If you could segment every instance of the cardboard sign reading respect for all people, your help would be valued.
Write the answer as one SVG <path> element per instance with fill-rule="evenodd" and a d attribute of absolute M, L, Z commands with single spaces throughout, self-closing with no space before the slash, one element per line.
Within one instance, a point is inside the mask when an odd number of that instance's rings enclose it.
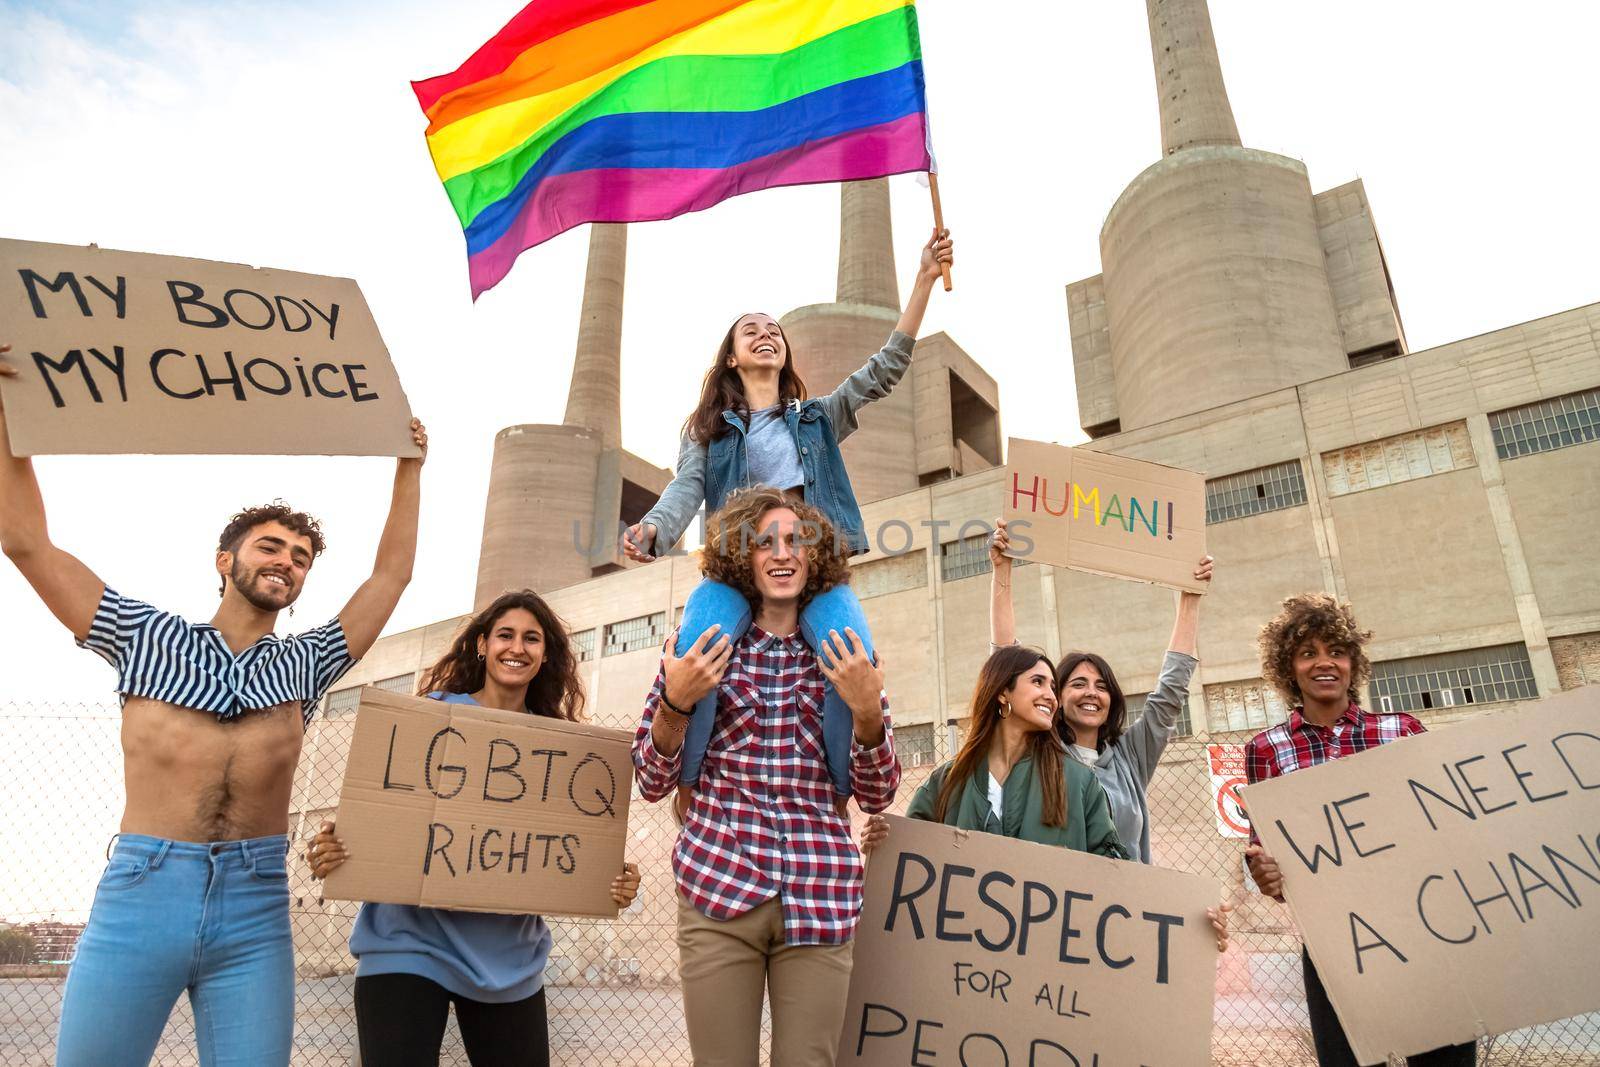
<path fill-rule="evenodd" d="M 364 687 L 336 817 L 337 831 L 352 857 L 325 879 L 325 898 L 408 904 L 458 910 L 549 915 L 616 916 L 609 883 L 622 871 L 632 776 L 631 733 L 546 717 L 399 695 Z"/>
<path fill-rule="evenodd" d="M 1192 578 L 1195 566 L 1206 553 L 1205 476 L 1151 462 L 1011 437 L 1008 442 L 1003 505 L 1014 557 L 1204 594 L 1207 585 Z"/>
<path fill-rule="evenodd" d="M 1600 686 L 1589 686 L 1507 712 L 1486 715 L 1246 788 L 1242 793 L 1256 831 L 1283 871 L 1285 897 L 1360 1063 L 1370 1064 L 1600 1009 L 1595 947 L 1600 946 Z"/>
<path fill-rule="evenodd" d="M 920 821 L 891 817 L 888 838 L 870 857 L 837 1064 L 1003 1064 L 1054 1067 L 1135 1064 L 1145 1067 L 1188 1067 L 1209 1062 L 1217 951 L 1205 909 L 1218 901 L 1217 884 L 1195 875 Z"/>
<path fill-rule="evenodd" d="M 201 454 L 419 455 L 409 433 L 410 408 L 370 312 L 355 281 L 226 263 L 35 242 L 0 240 L 0 340 L 11 343 L 16 377 L 0 377 L 12 455 L 126 453 Z"/>

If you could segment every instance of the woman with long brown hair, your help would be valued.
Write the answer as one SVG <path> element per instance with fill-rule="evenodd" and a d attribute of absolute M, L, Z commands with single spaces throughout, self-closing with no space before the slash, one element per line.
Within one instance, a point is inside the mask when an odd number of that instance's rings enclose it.
<path fill-rule="evenodd" d="M 1198 664 L 1197 639 L 1201 594 L 1185 591 L 1178 594 L 1173 629 L 1157 679 L 1145 701 L 1143 712 L 1131 725 L 1128 721 L 1126 698 L 1107 659 L 1090 651 L 1070 651 L 1055 667 L 1055 686 L 1061 713 L 1057 727 L 1069 757 L 1094 771 L 1106 791 L 1117 833 L 1134 860 L 1152 863 L 1148 783 L 1159 767 L 1161 756 L 1176 730 L 1192 675 Z M 991 562 L 991 648 L 1011 644 L 1017 637 L 1011 587 L 1013 569 L 1012 542 L 1005 519 L 998 519 L 989 546 Z M 1198 581 L 1210 582 L 1213 574 L 1213 558 L 1207 555 L 1198 562 L 1192 576 Z"/>
<path fill-rule="evenodd" d="M 349 946 L 358 963 L 354 994 L 362 1062 L 390 1067 L 437 1067 L 448 1011 L 453 1002 L 469 1061 L 476 1067 L 532 1067 L 549 1063 L 543 980 L 553 939 L 541 916 L 463 912 L 404 905 L 364 903 L 359 911 Z M 576 653 L 564 624 L 538 593 L 524 590 L 502 595 L 468 622 L 442 657 L 423 674 L 418 693 L 432 699 L 578 721 L 584 704 Z M 322 878 L 348 857 L 331 822 L 325 822 L 308 850 L 314 876 Z M 640 883 L 637 867 L 629 862 L 611 885 L 612 899 L 622 908 L 632 903 Z"/>
<path fill-rule="evenodd" d="M 865 404 L 887 397 L 909 368 L 914 344 L 935 282 L 954 257 L 948 231 L 935 230 L 922 249 L 917 273 L 903 312 L 884 347 L 828 395 L 809 399 L 782 326 L 767 313 L 751 313 L 738 318 L 726 333 L 705 376 L 699 403 L 686 421 L 675 476 L 650 512 L 623 535 L 622 551 L 636 562 L 648 562 L 674 546 L 702 506 L 707 517 L 719 511 L 732 491 L 753 486 L 769 486 L 821 510 L 847 556 L 869 549 L 863 521 L 838 444 L 857 428 L 858 413 Z M 702 581 L 687 600 L 673 652 L 681 658 L 703 637 L 713 649 L 731 648 L 750 624 L 753 612 L 746 597 L 725 583 Z M 854 633 L 867 657 L 875 655 L 864 612 L 847 583 L 808 602 L 801 616 L 801 635 L 814 652 L 827 658 L 830 634 L 844 644 L 847 631 Z M 850 715 L 829 685 L 823 703 L 828 768 L 840 803 L 849 798 Z M 697 784 L 715 710 L 714 696 L 707 696 L 696 708 L 685 746 L 680 781 L 691 789 Z M 760 537 L 761 531 L 740 531 L 740 539 Z"/>
<path fill-rule="evenodd" d="M 1064 756 L 1054 728 L 1058 712 L 1052 665 L 1041 652 L 1017 645 L 997 649 L 982 667 L 975 687 L 965 740 L 953 761 L 937 768 L 913 797 L 907 816 L 1117 858 L 1128 858 L 1111 821 L 1105 793 L 1092 772 Z"/>
<path fill-rule="evenodd" d="M 1060 714 L 1054 668 L 1042 651 L 1016 644 L 995 648 L 979 672 L 965 739 L 955 758 L 937 768 L 915 794 L 907 811 L 908 817 L 1121 859 L 1130 858 L 1115 830 L 1106 793 L 1092 770 L 1066 755 L 1058 732 Z M 863 854 L 884 843 L 890 830 L 882 815 L 871 815 L 860 839 Z M 1227 906 L 1206 909 L 1221 953 L 1228 945 Z"/>

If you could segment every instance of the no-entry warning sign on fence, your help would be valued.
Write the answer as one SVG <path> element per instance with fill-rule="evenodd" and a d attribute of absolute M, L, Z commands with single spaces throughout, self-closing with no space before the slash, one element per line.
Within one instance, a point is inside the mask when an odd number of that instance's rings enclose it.
<path fill-rule="evenodd" d="M 1249 820 L 1239 796 L 1239 789 L 1246 784 L 1243 746 L 1235 744 L 1207 744 L 1210 790 L 1213 810 L 1219 834 L 1226 838 L 1249 838 Z"/>

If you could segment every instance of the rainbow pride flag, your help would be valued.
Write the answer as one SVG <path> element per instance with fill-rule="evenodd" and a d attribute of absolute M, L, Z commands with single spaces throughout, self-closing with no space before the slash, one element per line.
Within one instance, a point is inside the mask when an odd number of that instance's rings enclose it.
<path fill-rule="evenodd" d="M 473 299 L 503 279 L 521 252 L 581 223 L 659 220 L 709 207 L 731 196 L 775 186 L 863 179 L 932 168 L 915 0 L 534 0 L 454 72 L 412 84 L 428 123 L 428 147 L 466 236 Z"/>

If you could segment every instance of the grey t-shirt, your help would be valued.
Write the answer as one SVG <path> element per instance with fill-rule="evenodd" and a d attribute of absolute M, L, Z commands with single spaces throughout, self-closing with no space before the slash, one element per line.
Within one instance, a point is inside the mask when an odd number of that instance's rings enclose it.
<path fill-rule="evenodd" d="M 785 489 L 805 486 L 805 477 L 797 447 L 783 416 L 782 404 L 750 412 L 750 427 L 745 437 L 750 483 Z"/>

